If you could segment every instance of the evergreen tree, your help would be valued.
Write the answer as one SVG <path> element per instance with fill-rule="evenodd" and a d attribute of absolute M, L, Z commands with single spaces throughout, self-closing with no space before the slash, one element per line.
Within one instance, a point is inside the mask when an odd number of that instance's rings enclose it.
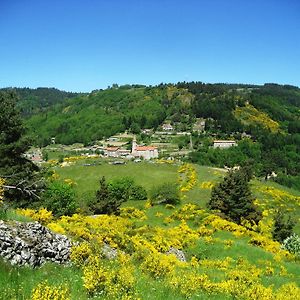
<path fill-rule="evenodd" d="M 219 210 L 222 216 L 226 218 L 239 224 L 244 219 L 257 223 L 261 218 L 261 214 L 256 208 L 253 203 L 254 199 L 251 193 L 249 185 L 249 177 L 245 175 L 244 170 L 234 171 L 236 172 L 231 171 L 226 175 L 224 179 L 219 185 L 215 186 L 212 190 L 211 198 L 208 204 L 208 207 L 213 210 Z"/>
<path fill-rule="evenodd" d="M 273 239 L 281 243 L 288 237 L 292 235 L 293 231 L 293 226 L 294 228 L 295 224 L 294 220 L 292 220 L 291 216 L 287 216 L 285 219 L 283 212 L 278 210 L 274 218 L 274 228 L 272 233 L 273 237 Z"/>
<path fill-rule="evenodd" d="M 96 197 L 89 204 L 89 208 L 92 213 L 97 214 L 113 214 L 118 215 L 119 213 L 119 209 L 122 202 L 124 202 L 124 199 L 120 199 L 118 198 L 110 191 L 109 186 L 106 182 L 104 175 L 100 180 L 100 186 L 99 190 L 96 191 Z"/>
<path fill-rule="evenodd" d="M 5 192 L 5 198 L 11 202 L 18 203 L 18 206 L 27 205 L 29 200 L 34 198 L 37 194 L 37 175 L 38 167 L 24 157 L 24 153 L 29 149 L 30 145 L 28 139 L 24 138 L 25 129 L 22 124 L 20 115 L 16 108 L 16 95 L 12 92 L 0 92 L 0 176 L 5 178 L 6 186 L 10 187 Z"/>

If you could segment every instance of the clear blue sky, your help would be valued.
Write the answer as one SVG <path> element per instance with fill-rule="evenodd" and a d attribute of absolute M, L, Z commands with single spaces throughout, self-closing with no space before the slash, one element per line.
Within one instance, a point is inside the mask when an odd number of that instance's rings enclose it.
<path fill-rule="evenodd" d="M 113 83 L 123 84 L 128 83 L 155 84 L 163 82 L 192 81 L 254 83 L 261 84 L 266 82 L 287 83 L 300 86 L 300 0 L 139 0 L 0 0 L 0 87 L 14 86 L 21 87 L 54 87 L 70 91 L 89 91 L 100 88 L 105 88 Z"/>

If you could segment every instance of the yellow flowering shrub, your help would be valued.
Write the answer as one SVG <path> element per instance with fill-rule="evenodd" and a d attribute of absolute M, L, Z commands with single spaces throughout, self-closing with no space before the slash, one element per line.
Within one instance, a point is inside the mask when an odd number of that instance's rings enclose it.
<path fill-rule="evenodd" d="M 195 167 L 191 164 L 186 163 L 179 167 L 178 172 L 179 176 L 178 180 L 180 185 L 180 190 L 182 193 L 190 190 L 195 186 L 197 179 L 197 175 Z"/>
<path fill-rule="evenodd" d="M 151 208 L 153 205 L 151 201 L 149 200 L 148 199 L 145 203 L 144 208 L 147 209 Z"/>
<path fill-rule="evenodd" d="M 223 219 L 216 215 L 210 214 L 194 204 L 185 204 L 178 209 L 172 208 L 166 224 L 173 223 L 162 227 L 138 221 L 145 220 L 145 210 L 132 207 L 122 208 L 120 216 L 109 215 L 85 216 L 78 214 L 71 216 L 64 216 L 47 224 L 51 230 L 69 235 L 79 242 L 72 247 L 70 256 L 72 263 L 82 269 L 84 286 L 89 297 L 103 297 L 109 299 L 139 299 L 136 290 L 135 267 L 141 270 L 147 280 L 158 280 L 174 291 L 175 298 L 177 293 L 185 297 L 200 297 L 203 292 L 209 295 L 220 294 L 237 299 L 298 299 L 299 289 L 296 283 L 290 283 L 283 285 L 276 290 L 271 284 L 279 276 L 285 276 L 285 281 L 291 278 L 286 268 L 278 262 L 292 256 L 285 251 L 280 249 L 280 245 L 270 239 L 270 216 L 273 212 L 268 209 L 264 211 L 262 222 L 257 226 L 245 221 L 242 226 Z M 228 239 L 221 238 L 222 234 L 212 235 L 218 231 L 227 231 L 238 237 L 244 237 L 243 242 L 263 249 L 274 254 L 272 259 L 261 260 L 252 264 L 244 258 L 224 257 L 222 253 L 219 259 L 212 259 L 206 258 L 206 251 L 216 251 L 226 249 L 239 242 Z M 118 256 L 113 260 L 102 258 L 100 253 L 104 243 L 117 250 Z M 167 254 L 172 247 L 181 250 L 193 258 L 186 262 L 182 262 L 173 254 Z M 199 246 L 199 238 L 204 251 L 194 252 Z M 270 281 L 269 286 L 264 286 L 266 280 Z M 33 215 L 35 211 L 27 213 Z"/>
<path fill-rule="evenodd" d="M 59 234 L 64 234 L 66 233 L 63 227 L 57 223 L 55 222 L 51 222 L 47 224 L 47 226 L 50 230 Z"/>
<path fill-rule="evenodd" d="M 33 289 L 31 297 L 31 300 L 67 300 L 71 299 L 69 289 L 65 286 L 53 286 L 49 285 L 47 281 L 45 281 L 35 286 L 37 287 Z"/>
<path fill-rule="evenodd" d="M 210 215 L 204 219 L 204 225 L 209 225 L 213 227 L 214 229 L 218 230 L 222 230 L 231 232 L 235 235 L 237 236 L 241 236 L 247 234 L 248 230 L 244 227 L 236 224 L 236 223 L 229 221 L 226 220 L 216 215 L 210 214 L 212 215 Z"/>
<path fill-rule="evenodd" d="M 197 229 L 197 233 L 200 234 L 198 235 L 202 237 L 207 236 L 211 236 L 215 231 L 214 229 L 210 229 L 208 228 L 203 225 L 202 225 Z"/>
<path fill-rule="evenodd" d="M 173 254 L 169 255 L 163 254 L 157 251 L 152 251 L 154 252 L 149 253 L 144 259 L 143 263 L 141 264 L 141 268 L 144 272 L 148 273 L 155 278 L 158 278 L 163 277 L 169 274 L 175 270 L 176 264 L 178 264 L 179 263 L 177 259 Z"/>
<path fill-rule="evenodd" d="M 214 185 L 214 183 L 209 181 L 205 181 L 207 182 L 203 182 L 200 184 L 200 188 L 203 189 L 212 189 Z"/>
<path fill-rule="evenodd" d="M 198 218 L 200 219 L 208 215 L 205 211 L 194 204 L 189 203 L 187 204 L 186 204 L 177 210 L 172 214 L 171 214 L 170 218 L 172 218 L 175 220 L 183 220 L 185 221 L 190 220 L 194 220 Z"/>
<path fill-rule="evenodd" d="M 274 214 L 275 210 L 273 209 L 275 206 L 283 208 L 286 210 L 291 212 L 296 210 L 299 209 L 300 205 L 300 196 L 296 196 L 284 190 L 269 186 L 260 186 L 258 189 L 259 193 L 260 192 L 264 195 L 264 199 L 257 199 L 256 202 L 258 206 L 263 207 L 268 210 L 268 214 L 272 216 Z"/>
<path fill-rule="evenodd" d="M 28 209 L 17 209 L 16 212 L 21 215 L 28 217 L 29 217 L 34 220 L 39 222 L 42 224 L 46 224 L 53 220 L 53 216 L 51 211 L 49 211 L 45 208 L 42 208 L 38 210 L 35 210 L 27 208 Z"/>
<path fill-rule="evenodd" d="M 178 290 L 181 294 L 187 298 L 191 297 L 204 286 L 206 285 L 207 286 L 209 282 L 208 277 L 207 275 L 199 275 L 198 273 L 194 272 L 186 272 L 180 276 L 172 276 L 169 282 L 169 285 L 174 289 Z"/>
<path fill-rule="evenodd" d="M 3 202 L 4 194 L 4 187 L 3 187 L 5 183 L 5 180 L 4 179 L 0 177 L 0 206 Z"/>
<path fill-rule="evenodd" d="M 115 248 L 127 246 L 129 238 L 128 233 L 131 227 L 131 223 L 130 219 L 114 216 L 105 215 L 93 216 L 83 216 L 79 214 L 75 214 L 71 216 L 63 216 L 55 222 L 64 229 L 66 233 L 78 239 L 90 241 L 93 240 L 100 244 L 106 243 Z"/>
<path fill-rule="evenodd" d="M 107 265 L 105 265 L 98 256 L 91 255 L 87 263 L 83 268 L 83 276 L 84 286 L 90 295 L 101 294 L 105 294 L 108 299 L 130 299 L 130 297 L 134 297 L 136 293 L 134 283 L 135 285 L 135 279 L 133 275 L 134 270 L 132 265 L 129 260 L 122 258 L 121 257 L 121 261 L 114 262 Z"/>
<path fill-rule="evenodd" d="M 147 217 L 144 211 L 138 209 L 134 207 L 125 207 L 120 209 L 120 216 L 124 218 L 135 219 L 143 220 L 147 220 Z"/>
<path fill-rule="evenodd" d="M 198 266 L 202 267 L 203 268 L 207 268 L 207 269 L 211 268 L 223 270 L 227 270 L 229 268 L 233 261 L 233 259 L 229 257 L 224 258 L 226 259 L 218 260 L 213 260 L 205 259 L 198 261 Z"/>
<path fill-rule="evenodd" d="M 83 265 L 88 258 L 92 255 L 92 250 L 89 243 L 85 242 L 84 242 L 74 246 L 71 249 L 70 257 L 72 262 L 77 266 L 79 267 Z"/>
<path fill-rule="evenodd" d="M 293 256 L 287 251 L 280 249 L 280 243 L 272 240 L 268 235 L 266 236 L 263 235 L 248 229 L 246 227 L 242 226 L 230 221 L 228 221 L 216 215 L 210 215 L 204 219 L 204 225 L 208 225 L 212 226 L 215 230 L 222 230 L 231 232 L 238 237 L 243 236 L 247 236 L 251 238 L 249 244 L 260 247 L 267 251 L 277 255 L 277 259 L 281 260 L 281 258 L 287 258 L 291 259 Z"/>
<path fill-rule="evenodd" d="M 261 126 L 271 131 L 272 132 L 277 132 L 281 129 L 279 123 L 273 120 L 265 113 L 256 109 L 255 107 L 249 104 L 243 107 L 237 107 L 234 112 L 235 117 L 241 121 L 243 123 L 247 125 L 252 124 Z"/>
<path fill-rule="evenodd" d="M 300 289 L 295 282 L 291 282 L 283 285 L 279 288 L 275 294 L 275 299 L 278 300 L 284 299 L 295 300 L 299 300 L 300 298 Z"/>

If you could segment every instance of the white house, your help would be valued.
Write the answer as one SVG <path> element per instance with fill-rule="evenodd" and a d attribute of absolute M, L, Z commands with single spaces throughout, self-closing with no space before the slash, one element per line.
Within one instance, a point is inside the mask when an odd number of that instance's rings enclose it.
<path fill-rule="evenodd" d="M 173 131 L 174 129 L 172 125 L 170 124 L 165 123 L 165 124 L 162 125 L 162 129 L 165 131 Z"/>
<path fill-rule="evenodd" d="M 105 147 L 104 153 L 106 156 L 111 157 L 119 157 L 119 152 L 118 154 L 119 147 L 107 147 L 106 149 Z"/>
<path fill-rule="evenodd" d="M 158 151 L 157 147 L 151 146 L 138 146 L 136 142 L 136 141 L 135 137 L 132 142 L 132 155 L 135 157 L 141 157 L 147 160 L 158 157 Z"/>
<path fill-rule="evenodd" d="M 233 140 L 215 140 L 213 146 L 213 148 L 219 148 L 224 149 L 229 148 L 233 146 L 235 146 L 238 144 Z"/>

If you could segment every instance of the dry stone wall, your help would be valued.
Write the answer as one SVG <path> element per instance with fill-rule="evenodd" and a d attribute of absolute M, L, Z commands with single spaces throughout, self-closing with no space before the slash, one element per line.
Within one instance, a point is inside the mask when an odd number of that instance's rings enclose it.
<path fill-rule="evenodd" d="M 70 240 L 65 236 L 54 233 L 37 222 L 30 222 L 26 223 L 22 222 L 5 222 L 0 220 L 0 255 L 5 260 L 9 262 L 13 265 L 27 265 L 33 267 L 37 267 L 48 261 L 56 262 L 60 264 L 69 262 L 70 249 L 72 245 Z"/>

